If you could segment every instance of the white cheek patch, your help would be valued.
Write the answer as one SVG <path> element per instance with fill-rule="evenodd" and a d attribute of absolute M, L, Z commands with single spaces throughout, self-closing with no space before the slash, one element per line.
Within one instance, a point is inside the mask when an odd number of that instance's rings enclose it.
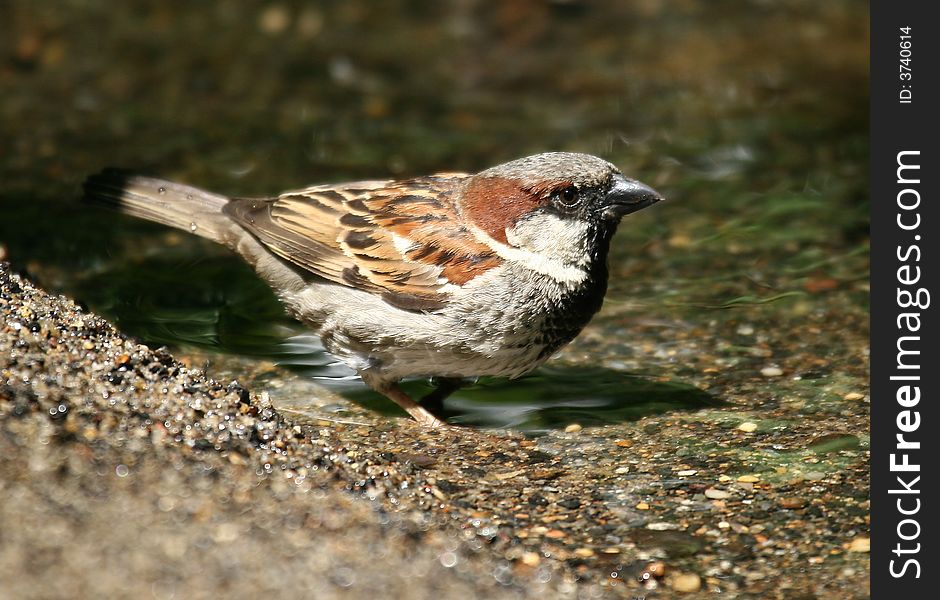
<path fill-rule="evenodd" d="M 477 227 L 470 228 L 477 239 L 487 244 L 504 260 L 514 262 L 565 285 L 575 286 L 586 280 L 589 255 L 587 246 L 588 234 L 588 225 L 576 220 L 564 220 L 551 214 L 538 214 L 523 220 L 514 227 L 506 230 L 508 245 L 499 242 Z"/>
<path fill-rule="evenodd" d="M 578 219 L 566 218 L 550 213 L 538 213 L 528 217 L 517 223 L 515 227 L 507 230 L 507 241 L 515 247 L 527 249 L 542 255 L 558 259 L 568 264 L 583 266 L 589 261 L 589 239 L 590 225 Z"/>

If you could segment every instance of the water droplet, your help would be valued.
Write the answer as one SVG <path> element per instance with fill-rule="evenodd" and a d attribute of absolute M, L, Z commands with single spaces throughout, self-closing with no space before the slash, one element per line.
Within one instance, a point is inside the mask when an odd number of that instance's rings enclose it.
<path fill-rule="evenodd" d="M 158 191 L 158 194 L 162 195 L 166 193 L 166 188 L 164 187 L 159 187 L 157 191 Z"/>
<path fill-rule="evenodd" d="M 439 558 L 440 562 L 444 567 L 448 568 L 452 568 L 457 564 L 458 560 L 456 554 L 448 551 L 441 554 Z"/>
<path fill-rule="evenodd" d="M 115 467 L 115 472 L 117 476 L 122 478 L 126 477 L 129 473 L 129 469 L 125 464 L 120 464 Z"/>
<path fill-rule="evenodd" d="M 190 227 L 191 232 L 196 232 L 198 228 L 198 226 L 195 222 L 191 222 Z"/>

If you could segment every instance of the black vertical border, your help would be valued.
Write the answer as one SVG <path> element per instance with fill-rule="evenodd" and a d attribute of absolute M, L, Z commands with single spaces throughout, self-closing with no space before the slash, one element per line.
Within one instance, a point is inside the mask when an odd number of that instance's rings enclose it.
<path fill-rule="evenodd" d="M 936 284 L 940 267 L 936 241 L 940 235 L 940 220 L 934 207 L 940 200 L 937 182 L 940 178 L 937 137 L 940 133 L 940 99 L 936 82 L 940 75 L 940 19 L 932 18 L 940 6 L 925 0 L 872 0 L 870 4 L 871 34 L 870 86 L 871 268 L 871 466 L 872 470 L 871 511 L 872 598 L 935 598 L 940 588 L 940 563 L 938 523 L 940 472 L 937 468 L 940 439 L 940 389 L 937 384 L 940 374 L 938 312 L 932 304 L 940 302 L 940 289 Z M 911 474 L 890 472 L 891 453 L 897 454 L 898 414 L 905 409 L 895 399 L 900 382 L 890 380 L 896 369 L 898 337 L 906 332 L 897 325 L 898 314 L 910 310 L 898 307 L 898 249 L 906 250 L 915 243 L 922 253 L 919 264 L 923 276 L 918 285 L 931 291 L 931 307 L 920 311 L 922 320 L 919 347 L 921 401 L 915 408 L 922 419 L 916 432 L 906 434 L 906 439 L 919 441 L 922 448 L 908 452 L 910 462 L 921 466 L 917 495 L 904 495 L 907 509 L 915 505 L 914 497 L 921 501 L 919 513 L 910 517 L 917 520 L 921 531 L 917 540 L 905 541 L 898 536 L 898 525 L 905 517 L 898 512 L 897 501 L 903 496 L 889 492 L 901 487 L 896 477 L 901 474 L 910 484 Z M 920 183 L 915 186 L 922 197 L 918 211 L 922 222 L 916 231 L 903 231 L 898 225 L 897 193 L 908 187 L 897 183 L 897 155 L 903 151 L 919 151 Z M 900 79 L 900 27 L 911 26 L 911 80 Z M 915 578 L 912 565 L 903 578 L 890 575 L 891 560 L 899 571 L 905 558 L 914 558 L 920 564 L 920 578 Z M 902 104 L 900 94 L 904 84 L 910 85 L 911 102 Z M 896 554 L 897 544 L 911 549 L 921 543 L 917 554 Z M 903 532 L 910 536 L 916 529 L 908 522 Z"/>

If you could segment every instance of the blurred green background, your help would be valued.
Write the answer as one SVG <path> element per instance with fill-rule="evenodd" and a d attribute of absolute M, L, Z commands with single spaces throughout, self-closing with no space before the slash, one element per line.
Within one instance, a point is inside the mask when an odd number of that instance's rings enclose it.
<path fill-rule="evenodd" d="M 670 334 L 654 335 L 637 351 L 644 329 L 686 330 L 709 336 L 746 313 L 748 322 L 781 337 L 808 319 L 832 328 L 815 334 L 821 355 L 839 353 L 842 332 L 866 335 L 868 275 L 868 6 L 860 1 L 761 0 L 739 1 L 642 0 L 635 2 L 548 0 L 405 2 L 94 2 L 89 0 L 7 1 L 0 4 L 0 252 L 52 290 L 70 294 L 149 343 L 207 347 L 235 354 L 276 355 L 275 344 L 298 329 L 283 317 L 271 293 L 224 250 L 191 236 L 77 204 L 82 178 L 108 165 L 139 169 L 233 195 L 267 195 L 309 183 L 480 169 L 523 155 L 552 150 L 584 151 L 602 156 L 664 193 L 669 201 L 627 218 L 613 244 L 609 301 L 593 325 L 562 357 L 569 362 L 590 362 L 667 379 L 690 377 L 670 354 Z"/>

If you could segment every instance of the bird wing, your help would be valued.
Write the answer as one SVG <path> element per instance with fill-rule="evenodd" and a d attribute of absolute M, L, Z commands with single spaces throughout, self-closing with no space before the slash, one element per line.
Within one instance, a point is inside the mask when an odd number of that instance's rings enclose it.
<path fill-rule="evenodd" d="M 369 181 L 332 185 L 322 185 L 285 193 L 274 199 L 235 199 L 225 206 L 224 212 L 282 259 L 329 281 L 380 295 L 391 304 L 407 310 L 432 311 L 441 309 L 451 285 L 460 286 L 500 263 L 500 259 L 490 247 L 477 240 L 458 213 L 454 198 L 466 174 L 448 174 L 401 181 Z"/>

